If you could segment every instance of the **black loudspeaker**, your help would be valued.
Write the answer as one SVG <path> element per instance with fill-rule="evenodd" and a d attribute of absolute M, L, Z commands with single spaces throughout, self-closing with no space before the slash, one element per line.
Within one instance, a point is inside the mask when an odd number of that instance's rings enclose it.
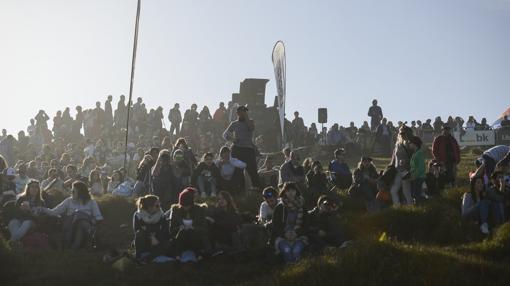
<path fill-rule="evenodd" d="M 327 123 L 327 108 L 319 108 L 318 111 L 318 123 L 324 124 L 322 123 Z"/>

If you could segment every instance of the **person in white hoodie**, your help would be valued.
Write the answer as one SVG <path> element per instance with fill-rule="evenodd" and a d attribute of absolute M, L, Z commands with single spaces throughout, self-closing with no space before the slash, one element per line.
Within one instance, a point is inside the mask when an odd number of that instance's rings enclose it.
<path fill-rule="evenodd" d="M 219 159 L 215 162 L 220 171 L 220 178 L 218 184 L 218 190 L 224 190 L 229 191 L 232 195 L 239 194 L 244 187 L 244 177 L 243 170 L 247 167 L 246 163 L 238 159 L 232 157 L 230 149 L 226 146 L 220 148 Z"/>

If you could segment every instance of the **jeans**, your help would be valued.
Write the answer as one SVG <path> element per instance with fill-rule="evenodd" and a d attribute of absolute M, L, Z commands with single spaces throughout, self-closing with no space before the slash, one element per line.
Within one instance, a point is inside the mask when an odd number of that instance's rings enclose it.
<path fill-rule="evenodd" d="M 8 224 L 8 228 L 11 236 L 10 240 L 13 241 L 17 241 L 21 240 L 34 225 L 34 223 L 32 220 L 28 220 L 12 219 Z"/>
<path fill-rule="evenodd" d="M 207 178 L 202 175 L 199 175 L 197 179 L 198 191 L 199 189 L 200 194 L 204 193 L 208 195 L 215 194 L 217 193 L 216 182 L 217 181 L 213 178 Z"/>
<path fill-rule="evenodd" d="M 283 256 L 285 263 L 291 263 L 296 262 L 299 260 L 304 249 L 304 243 L 299 240 L 297 240 L 292 243 L 286 240 L 281 240 L 278 245 L 278 248 L 283 255 Z"/>
<path fill-rule="evenodd" d="M 413 200 L 411 194 L 411 181 L 409 180 L 404 180 L 402 179 L 403 173 L 399 171 L 396 175 L 392 186 L 390 192 L 391 192 L 392 200 L 394 206 L 400 206 L 399 190 L 402 186 L 403 193 L 405 198 L 406 204 L 412 204 Z"/>

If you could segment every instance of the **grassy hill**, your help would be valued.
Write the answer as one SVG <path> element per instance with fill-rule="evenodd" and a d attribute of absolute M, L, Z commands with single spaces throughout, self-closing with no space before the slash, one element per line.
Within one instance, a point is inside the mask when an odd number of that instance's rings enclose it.
<path fill-rule="evenodd" d="M 137 267 L 128 260 L 120 260 L 113 264 L 104 264 L 100 259 L 107 249 L 114 246 L 127 248 L 132 237 L 131 220 L 135 208 L 132 201 L 108 196 L 98 199 L 106 220 L 99 230 L 101 250 L 90 252 L 80 252 L 45 250 L 37 251 L 12 250 L 4 241 L 0 240 L 0 278 L 3 285 L 140 285 L 146 283 L 154 285 L 365 285 L 507 285 L 510 281 L 510 223 L 503 224 L 488 237 L 481 236 L 477 225 L 460 220 L 460 197 L 467 188 L 467 175 L 478 152 L 465 150 L 463 154 L 463 161 L 459 169 L 459 187 L 450 189 L 441 197 L 426 202 L 423 206 L 388 209 L 372 215 L 366 214 L 362 204 L 346 200 L 339 219 L 348 237 L 354 240 L 353 244 L 343 249 L 330 249 L 320 254 L 310 254 L 294 266 L 282 266 L 270 251 L 254 251 L 235 256 L 220 256 L 195 265 L 166 264 Z M 259 194 L 250 194 L 239 202 L 242 209 L 255 212 L 259 203 Z M 386 159 L 375 159 L 378 168 L 388 163 Z"/>

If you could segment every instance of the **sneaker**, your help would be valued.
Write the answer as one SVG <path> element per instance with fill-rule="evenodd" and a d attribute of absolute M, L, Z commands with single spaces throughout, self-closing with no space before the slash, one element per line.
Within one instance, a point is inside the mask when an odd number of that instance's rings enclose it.
<path fill-rule="evenodd" d="M 489 233 L 489 227 L 487 223 L 483 223 L 480 227 L 481 232 L 486 235 L 490 234 Z"/>

